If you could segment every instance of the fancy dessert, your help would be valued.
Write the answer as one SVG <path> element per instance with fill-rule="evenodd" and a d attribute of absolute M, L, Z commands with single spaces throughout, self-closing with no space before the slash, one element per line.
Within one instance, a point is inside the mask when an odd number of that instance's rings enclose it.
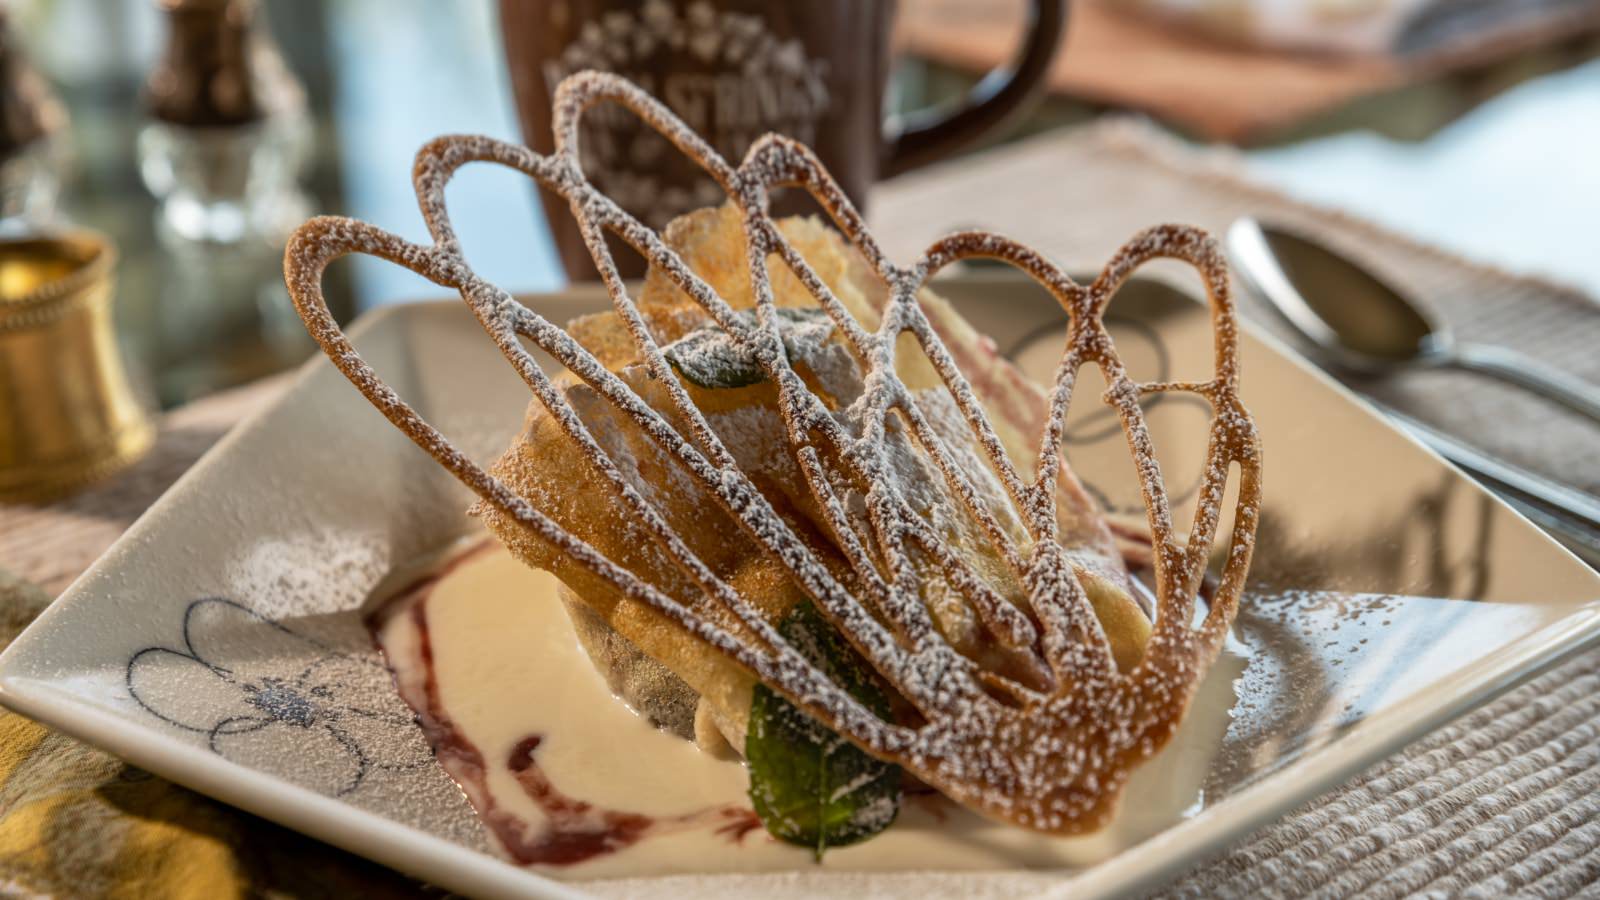
<path fill-rule="evenodd" d="M 1184 802 L 1183 754 L 1158 753 L 1172 741 L 1229 629 L 1250 556 L 1259 501 L 1260 445 L 1238 394 L 1235 326 L 1225 270 L 1211 239 L 1191 228 L 1158 226 L 1130 240 L 1092 285 L 1078 285 L 1033 251 L 991 233 L 947 237 L 909 268 L 888 262 L 806 147 L 769 135 L 735 169 L 625 80 L 587 73 L 567 80 L 556 97 L 557 152 L 548 157 L 482 138 L 442 138 L 419 153 L 416 184 L 435 244 L 422 247 L 348 219 L 313 219 L 291 241 L 285 266 L 297 306 L 328 355 L 382 412 L 480 496 L 474 508 L 498 543 L 464 552 L 377 617 L 379 639 L 436 752 L 510 858 L 574 875 L 785 868 L 808 860 L 857 869 L 1071 864 L 1091 857 L 1103 836 Z M 373 375 L 329 317 L 319 287 L 326 263 L 351 251 L 384 256 L 458 291 L 535 395 L 518 438 L 487 471 L 462 455 Z M 464 262 L 443 205 L 444 185 L 459 166 L 482 159 L 522 170 L 571 202 L 614 304 L 560 328 L 476 276 Z M 579 117 L 600 102 L 628 107 L 700 163 L 733 199 L 650 232 L 585 182 L 574 151 Z M 1214 312 L 1217 373 L 1207 382 L 1135 383 L 1100 320 L 1119 283 L 1153 257 L 1184 259 L 1201 270 Z M 997 258 L 1023 269 L 1056 295 L 1071 322 L 1052 383 L 1032 383 L 923 283 L 946 264 L 969 257 Z M 1119 541 L 1060 455 L 1066 409 L 1080 368 L 1097 366 L 1126 434 L 1147 507 L 1147 591 L 1132 574 Z M 1188 535 L 1176 533 L 1138 400 L 1166 390 L 1198 393 L 1213 409 L 1200 502 Z M 767 193 L 778 187 L 810 191 L 831 219 L 768 217 Z M 618 279 L 605 234 L 630 243 L 652 266 L 638 289 Z M 1211 554 L 1231 468 L 1239 473 L 1230 536 L 1223 553 Z M 1131 777 L 1146 781 L 1136 809 L 1118 810 Z M 1216 729 L 1187 729 L 1177 742 L 1217 740 Z M 1198 599 L 1210 563 L 1218 570 L 1202 608 Z M 524 340 L 554 359 L 542 369 Z"/>

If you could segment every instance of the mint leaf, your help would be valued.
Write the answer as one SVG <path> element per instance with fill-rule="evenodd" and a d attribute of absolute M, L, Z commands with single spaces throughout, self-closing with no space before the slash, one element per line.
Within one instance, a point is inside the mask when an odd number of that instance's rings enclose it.
<path fill-rule="evenodd" d="M 766 376 L 753 357 L 719 326 L 712 324 L 695 330 L 661 349 L 665 358 L 682 377 L 699 387 L 710 389 L 738 388 L 760 383 Z M 807 358 L 827 343 L 833 327 L 832 322 L 821 309 L 776 308 L 779 331 L 790 363 Z M 756 326 L 755 311 L 741 311 L 735 314 L 747 328 Z"/>
<path fill-rule="evenodd" d="M 892 824 L 899 811 L 901 772 L 898 766 L 873 758 L 789 702 L 786 698 L 758 683 L 755 687 L 745 745 L 753 807 L 769 832 L 781 840 L 812 848 L 819 860 L 828 847 L 849 845 L 874 836 Z M 778 626 L 782 636 L 833 680 L 883 719 L 891 715 L 887 697 L 872 679 L 865 663 L 810 602 L 797 605 Z"/>

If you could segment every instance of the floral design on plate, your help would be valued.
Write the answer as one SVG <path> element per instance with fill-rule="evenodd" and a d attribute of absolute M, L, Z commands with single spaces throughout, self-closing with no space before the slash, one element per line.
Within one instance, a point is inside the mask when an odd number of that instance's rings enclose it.
<path fill-rule="evenodd" d="M 180 646 L 148 646 L 131 655 L 126 666 L 126 688 L 137 705 L 172 726 L 197 735 L 214 752 L 232 761 L 267 771 L 330 796 L 349 796 L 379 772 L 415 769 L 432 761 L 430 752 L 409 710 L 397 699 L 386 670 L 377 661 L 340 650 L 224 597 L 208 597 L 189 602 L 183 614 Z"/>

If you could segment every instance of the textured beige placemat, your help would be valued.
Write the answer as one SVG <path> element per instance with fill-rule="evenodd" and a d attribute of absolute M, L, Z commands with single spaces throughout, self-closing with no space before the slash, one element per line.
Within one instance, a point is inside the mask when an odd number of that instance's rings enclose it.
<path fill-rule="evenodd" d="M 1600 656 L 1584 656 L 1440 732 L 1256 835 L 1177 882 L 1170 891 L 1183 896 L 1476 894 L 1486 896 L 1600 894 Z M 957 226 L 982 225 L 1009 232 L 1073 263 L 1098 265 L 1122 239 L 1151 222 L 1180 219 L 1217 229 L 1239 212 L 1270 212 L 1310 225 L 1388 268 L 1395 279 L 1437 298 L 1463 335 L 1494 338 L 1539 353 L 1579 374 L 1600 379 L 1600 312 L 1587 298 L 1556 286 L 1514 277 L 1442 254 L 1353 221 L 1316 212 L 1240 182 L 1226 156 L 1198 157 L 1140 127 L 1121 124 L 1037 140 L 897 181 L 877 192 L 873 217 L 890 252 L 908 259 L 938 234 Z M 229 427 L 283 388 L 279 381 L 212 397 L 167 416 L 152 456 L 113 482 L 51 507 L 0 506 L 0 566 L 35 581 L 55 595 Z M 1484 444 L 1527 464 L 1600 489 L 1595 433 L 1532 400 L 1448 375 L 1367 386 L 1388 400 L 1448 428 L 1485 430 Z M 996 881 L 994 896 L 1056 892 L 1048 875 Z M 940 876 L 920 873 L 906 878 L 936 896 Z M 761 889 L 796 896 L 781 880 L 762 882 Z M 657 883 L 639 893 L 662 897 L 670 886 Z M 1543 429 L 1521 437 L 1530 422 Z"/>

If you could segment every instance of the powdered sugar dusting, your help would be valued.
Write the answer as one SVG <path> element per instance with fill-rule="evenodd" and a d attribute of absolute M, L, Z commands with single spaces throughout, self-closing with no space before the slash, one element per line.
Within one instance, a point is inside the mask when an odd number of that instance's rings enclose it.
<path fill-rule="evenodd" d="M 491 506 L 636 601 L 680 624 L 871 754 L 898 762 L 961 803 L 1026 827 L 1067 834 L 1096 828 L 1110 816 L 1131 769 L 1169 740 L 1235 612 L 1252 546 L 1260 500 L 1260 450 L 1253 423 L 1239 400 L 1235 318 L 1224 265 L 1213 241 L 1197 229 L 1174 225 L 1148 229 L 1124 246 L 1092 285 L 1079 286 L 1037 252 L 995 234 L 964 233 L 941 240 L 909 268 L 890 263 L 810 149 L 777 135 L 764 137 L 734 169 L 663 106 L 617 76 L 581 72 L 562 83 L 555 100 L 556 153 L 548 157 L 483 137 L 442 137 L 419 151 L 413 180 L 434 244 L 423 248 L 367 224 L 336 218 L 316 218 L 297 231 L 286 252 L 286 279 L 300 313 L 328 356 L 385 415 Z M 679 603 L 669 587 L 645 582 L 569 532 L 459 452 L 376 377 L 334 323 L 321 296 L 320 277 L 330 260 L 351 253 L 374 254 L 458 291 L 537 398 L 628 508 L 632 527 L 700 593 L 702 602 Z M 522 171 L 569 200 L 615 307 L 666 400 L 654 407 L 562 330 L 470 271 L 443 205 L 446 183 L 458 167 L 485 160 Z M 521 345 L 523 337 L 551 355 L 631 423 L 787 571 L 866 660 L 922 714 L 918 724 L 883 722 L 785 642 L 751 602 L 709 570 L 665 521 L 632 460 L 608 452 L 620 443 L 597 434 Z M 1119 671 L 1057 519 L 1062 423 L 1080 365 L 1097 365 L 1109 386 L 1103 399 L 1120 415 L 1141 483 L 1154 543 L 1157 615 L 1142 661 Z M 917 297 L 926 280 L 952 261 L 985 256 L 1014 264 L 1050 290 L 1071 318 L 1069 343 L 1052 389 L 1033 471 L 1025 478 L 1006 454 L 975 393 Z M 659 237 L 586 182 L 577 163 L 578 120 L 600 102 L 628 108 L 702 166 L 736 203 L 744 222 L 755 318 L 735 311 Z M 754 427 L 699 410 L 631 298 L 603 241 L 608 231 L 629 243 L 704 310 L 722 333 L 704 349 L 753 365 L 776 387 L 779 442 L 754 448 L 742 438 Z M 1211 302 L 1216 344 L 1216 377 L 1199 384 L 1141 384 L 1130 380 L 1100 319 L 1117 288 L 1135 268 L 1156 256 L 1181 259 L 1200 270 Z M 890 292 L 879 324 L 870 331 L 852 316 L 767 216 L 767 193 L 779 185 L 812 193 Z M 1138 398 L 1159 391 L 1191 391 L 1214 408 L 1200 505 L 1187 539 L 1178 540 Z M 861 590 L 848 590 L 759 490 L 746 469 L 773 452 L 793 454 Z M 956 651 L 932 624 L 930 609 L 953 598 L 968 607 L 1019 669 L 994 670 Z M 775 254 L 814 297 L 836 332 L 828 342 L 798 338 L 776 306 L 767 264 Z M 1201 627 L 1192 628 L 1196 592 L 1216 530 L 1229 468 L 1239 467 L 1239 501 L 1219 586 Z M 948 539 L 948 525 L 966 521 L 1025 595 L 1015 604 Z M 915 395 L 895 373 L 900 334 L 912 335 L 944 383 L 944 391 Z M 818 359 L 809 374 L 822 381 L 860 372 L 859 384 L 821 398 L 790 360 L 798 351 Z M 932 560 L 945 579 L 937 592 L 916 560 Z"/>
<path fill-rule="evenodd" d="M 380 535 L 321 530 L 281 539 L 256 541 L 245 556 L 229 561 L 225 570 L 228 596 L 248 598 L 254 611 L 272 620 L 296 615 L 332 613 L 360 606 L 368 591 L 391 567 L 387 540 Z"/>

